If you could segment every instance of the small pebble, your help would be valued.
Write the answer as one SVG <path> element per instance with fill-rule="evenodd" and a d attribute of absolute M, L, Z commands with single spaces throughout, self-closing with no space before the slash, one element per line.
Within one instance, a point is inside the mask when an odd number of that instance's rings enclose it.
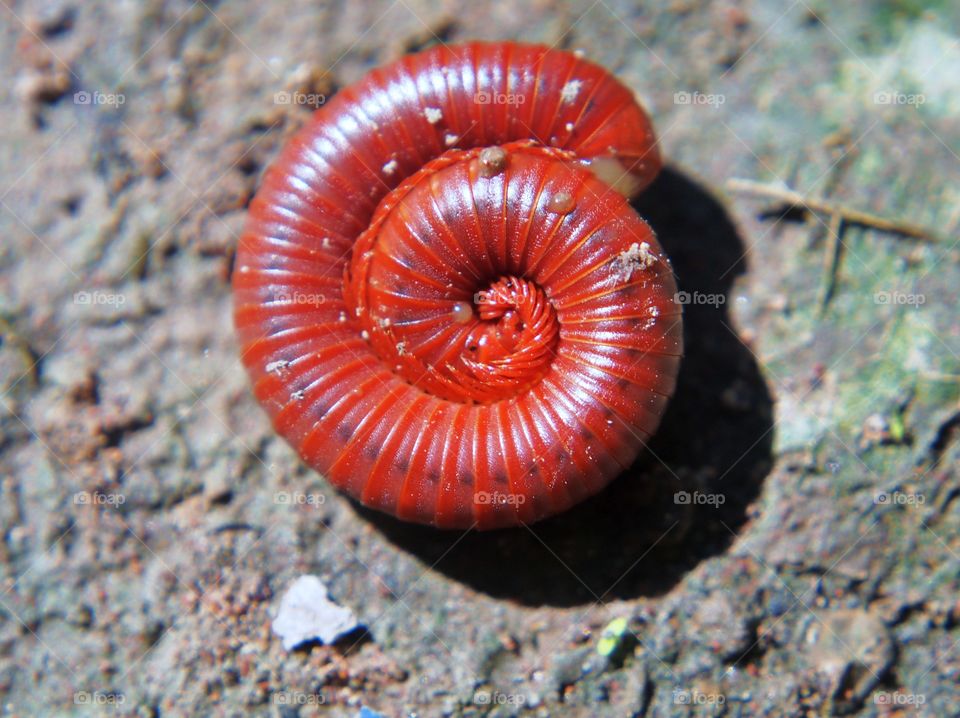
<path fill-rule="evenodd" d="M 468 323 L 473 317 L 473 309 L 467 303 L 457 302 L 453 307 L 451 311 L 454 321 L 461 323 Z"/>
<path fill-rule="evenodd" d="M 546 208 L 550 213 L 567 214 L 573 210 L 575 203 L 573 196 L 569 192 L 563 191 L 555 194 L 548 200 Z"/>
<path fill-rule="evenodd" d="M 507 155 L 506 151 L 501 147 L 488 147 L 481 151 L 479 158 L 481 173 L 484 177 L 492 177 L 502 172 L 506 168 Z"/>
<path fill-rule="evenodd" d="M 569 80 L 564 86 L 561 91 L 561 96 L 562 102 L 566 103 L 573 102 L 576 98 L 583 84 L 581 80 Z"/>

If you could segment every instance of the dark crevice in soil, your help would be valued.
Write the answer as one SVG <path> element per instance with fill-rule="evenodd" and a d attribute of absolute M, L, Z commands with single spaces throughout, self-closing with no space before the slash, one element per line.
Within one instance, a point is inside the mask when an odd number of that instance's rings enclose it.
<path fill-rule="evenodd" d="M 115 424 L 101 429 L 101 433 L 104 438 L 104 447 L 119 447 L 124 437 L 129 434 L 151 427 L 154 423 L 153 415 L 145 416 L 132 417 L 121 423 Z"/>
<path fill-rule="evenodd" d="M 937 432 L 928 450 L 931 466 L 937 466 L 950 443 L 956 440 L 960 431 L 960 411 L 953 414 L 938 427 Z"/>
<path fill-rule="evenodd" d="M 452 42 L 457 31 L 458 27 L 456 21 L 451 18 L 447 18 L 432 27 L 427 28 L 421 33 L 410 39 L 403 45 L 404 53 L 412 53 L 421 51 L 438 44 L 446 44 Z"/>

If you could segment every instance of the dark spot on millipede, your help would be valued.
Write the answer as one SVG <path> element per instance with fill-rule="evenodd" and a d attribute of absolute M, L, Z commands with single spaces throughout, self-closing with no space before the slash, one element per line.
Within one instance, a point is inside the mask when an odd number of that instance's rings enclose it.
<path fill-rule="evenodd" d="M 540 474 L 540 467 L 534 462 L 529 469 L 528 474 L 533 477 L 538 477 Z"/>
<path fill-rule="evenodd" d="M 317 420 L 322 420 L 329 410 L 330 406 L 326 404 L 317 404 L 312 409 L 312 416 Z"/>
<path fill-rule="evenodd" d="M 494 482 L 499 485 L 508 485 L 508 479 L 505 473 L 501 472 L 497 472 L 494 476 Z"/>
<path fill-rule="evenodd" d="M 353 432 L 353 428 L 349 423 L 343 422 L 338 425 L 337 430 L 337 434 L 342 440 L 346 441 L 352 436 Z"/>
<path fill-rule="evenodd" d="M 558 449 L 555 456 L 557 463 L 561 464 L 567 462 L 570 458 L 570 454 L 566 450 L 562 449 Z"/>
<path fill-rule="evenodd" d="M 461 481 L 471 486 L 475 484 L 476 479 L 475 475 L 471 472 L 465 472 L 461 477 Z"/>
<path fill-rule="evenodd" d="M 405 473 L 408 471 L 410 464 L 408 457 L 399 457 L 396 462 L 396 466 L 398 467 L 401 472 Z"/>
<path fill-rule="evenodd" d="M 584 439 L 588 439 L 592 438 L 593 434 L 589 428 L 585 427 L 581 427 L 579 431 L 580 437 Z"/>
<path fill-rule="evenodd" d="M 437 470 L 432 470 L 427 473 L 427 479 L 431 484 L 435 484 L 439 483 L 440 479 L 440 474 Z"/>
<path fill-rule="evenodd" d="M 380 452 L 379 447 L 374 444 L 368 444 L 364 449 L 364 455 L 369 459 L 374 460 L 378 457 Z"/>

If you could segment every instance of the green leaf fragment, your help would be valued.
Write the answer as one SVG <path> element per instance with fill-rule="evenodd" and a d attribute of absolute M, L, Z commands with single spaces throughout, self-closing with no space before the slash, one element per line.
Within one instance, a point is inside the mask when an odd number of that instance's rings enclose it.
<path fill-rule="evenodd" d="M 629 632 L 628 627 L 628 621 L 624 616 L 611 620 L 603 630 L 599 641 L 596 650 L 599 655 L 603 657 L 608 657 L 614 653 L 622 643 L 625 635 Z"/>

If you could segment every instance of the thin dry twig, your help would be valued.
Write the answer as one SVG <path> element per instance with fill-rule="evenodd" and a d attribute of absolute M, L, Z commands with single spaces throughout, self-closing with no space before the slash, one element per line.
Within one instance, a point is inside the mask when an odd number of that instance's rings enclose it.
<path fill-rule="evenodd" d="M 845 205 L 801 194 L 781 185 L 767 184 L 751 180 L 734 178 L 728 181 L 726 186 L 731 192 L 775 199 L 797 208 L 831 217 L 839 216 L 840 220 L 845 224 L 870 228 L 909 238 L 927 242 L 936 242 L 941 241 L 940 237 L 931 229 L 912 223 L 890 219 L 881 216 L 851 208 Z"/>
<path fill-rule="evenodd" d="M 821 314 L 825 312 L 836 291 L 841 263 L 842 263 L 844 246 L 841 237 L 843 229 L 844 218 L 840 213 L 831 214 L 828 230 L 828 246 L 824 261 L 824 278 L 822 291 L 819 304 Z"/>

